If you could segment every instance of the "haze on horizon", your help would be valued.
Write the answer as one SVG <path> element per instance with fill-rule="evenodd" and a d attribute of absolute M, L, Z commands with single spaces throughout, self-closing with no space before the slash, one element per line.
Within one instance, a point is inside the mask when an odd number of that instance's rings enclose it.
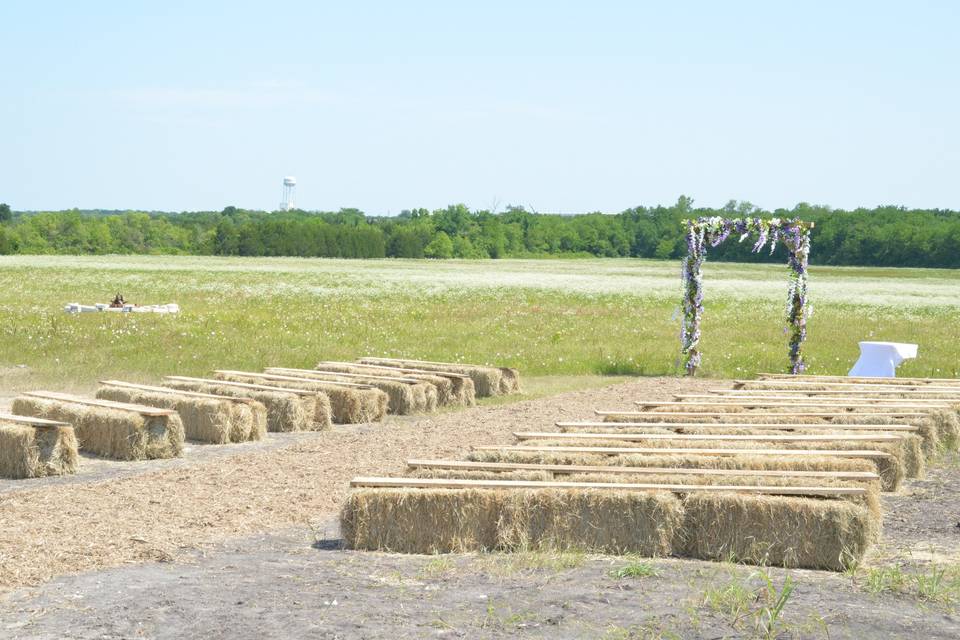
<path fill-rule="evenodd" d="M 950 2 L 670 3 L 487 2 L 466 7 L 440 2 L 375 3 L 123 2 L 74 3 L 43 1 L 0 4 L 4 36 L 0 41 L 0 200 L 19 210 L 82 208 L 161 210 L 218 210 L 227 205 L 271 210 L 279 203 L 283 175 L 297 175 L 299 207 L 326 210 L 352 206 L 377 215 L 462 202 L 475 209 L 513 204 L 550 212 L 615 211 L 642 204 L 672 203 L 683 193 L 710 207 L 738 198 L 766 208 L 791 207 L 801 201 L 847 208 L 882 204 L 960 209 L 960 137 L 957 27 L 960 5 Z"/>

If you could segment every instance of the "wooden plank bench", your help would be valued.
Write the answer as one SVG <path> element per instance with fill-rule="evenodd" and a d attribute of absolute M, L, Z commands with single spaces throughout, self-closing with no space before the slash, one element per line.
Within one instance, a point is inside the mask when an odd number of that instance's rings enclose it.
<path fill-rule="evenodd" d="M 948 384 L 960 384 L 960 378 L 932 378 L 910 377 L 877 377 L 822 375 L 801 375 L 770 373 L 762 373 L 758 375 L 758 380 L 771 379 L 784 379 L 806 381 L 831 381 L 855 383 L 863 381 L 879 384 L 895 384 L 906 381 L 910 382 Z"/>
<path fill-rule="evenodd" d="M 854 397 L 850 398 L 840 397 L 811 398 L 803 395 L 796 396 L 758 393 L 753 395 L 682 394 L 673 394 L 674 399 L 693 401 L 692 404 L 697 404 L 697 400 L 720 401 L 736 405 L 740 400 L 757 401 L 778 401 L 807 403 L 808 407 L 812 401 L 815 406 L 821 406 L 828 401 L 834 406 L 848 406 L 856 404 L 866 404 L 870 406 L 925 407 L 929 406 L 946 407 L 958 403 L 945 399 L 897 399 Z"/>
<path fill-rule="evenodd" d="M 134 412 L 146 417 L 159 417 L 175 415 L 177 411 L 170 409 L 165 409 L 141 405 L 97 399 L 87 398 L 64 393 L 43 391 L 36 391 L 32 392 L 25 392 L 21 395 L 36 398 L 110 409 Z"/>
<path fill-rule="evenodd" d="M 268 373 L 274 373 L 278 375 L 299 374 L 297 373 L 331 376 L 339 376 L 351 378 L 355 378 L 374 379 L 380 381 L 391 381 L 409 384 L 417 384 L 423 381 L 411 378 L 370 374 L 360 374 L 325 370 L 315 369 L 297 369 L 278 367 L 268 367 L 265 371 Z"/>
<path fill-rule="evenodd" d="M 383 365 L 377 365 L 340 361 L 324 361 L 317 364 L 318 366 L 327 365 L 349 366 L 386 372 L 398 372 L 410 374 L 436 376 L 451 379 L 470 379 L 470 376 L 458 373 L 441 371 L 435 371 L 404 367 L 394 367 Z"/>
<path fill-rule="evenodd" d="M 635 416 L 639 417 L 656 416 L 687 417 L 729 417 L 733 415 L 727 412 L 703 411 L 679 412 L 631 411 L 601 410 L 594 410 L 595 415 L 602 416 Z M 850 411 L 835 411 L 831 412 L 771 412 L 734 414 L 738 417 L 779 418 L 794 417 L 798 418 L 811 417 L 825 418 L 846 417 L 850 416 Z M 869 416 L 880 417 L 895 417 L 920 418 L 927 414 L 922 412 L 870 412 Z"/>
<path fill-rule="evenodd" d="M 133 383 L 115 380 L 99 380 L 100 385 L 157 393 L 174 394 L 193 398 L 231 401 L 246 404 L 250 404 L 255 401 L 251 399 L 232 396 L 228 396 L 199 392 L 174 389 L 169 387 L 157 386 Z"/>
<path fill-rule="evenodd" d="M 461 461 L 451 460 L 428 460 L 412 459 L 407 461 L 408 468 L 437 469 L 471 471 L 492 471 L 499 472 L 522 471 L 543 471 L 562 474 L 594 473 L 615 475 L 624 474 L 725 476 L 732 477 L 801 477 L 858 480 L 879 480 L 879 474 L 867 471 L 834 471 L 721 469 L 678 467 L 633 467 L 614 465 L 591 465 Z"/>
<path fill-rule="evenodd" d="M 942 396 L 949 399 L 960 398 L 960 388 L 945 390 L 938 388 L 914 387 L 910 390 L 902 388 L 883 388 L 863 389 L 859 388 L 839 389 L 816 389 L 792 388 L 775 389 L 765 388 L 734 389 L 714 388 L 708 389 L 708 393 L 733 396 L 749 395 L 753 394 L 795 396 L 803 397 L 816 396 L 876 396 L 880 397 L 921 395 L 934 396 Z"/>
<path fill-rule="evenodd" d="M 0 412 L 0 422 L 4 422 L 20 424 L 40 428 L 47 428 L 68 427 L 72 426 L 70 423 L 28 416 L 24 416 L 2 412 Z"/>
<path fill-rule="evenodd" d="M 803 407 L 821 407 L 824 402 L 808 401 L 794 402 L 776 401 L 769 399 L 765 401 L 758 401 L 750 400 L 735 402 L 724 402 L 719 398 L 715 398 L 714 401 L 683 402 L 679 401 L 635 401 L 636 405 L 646 407 L 674 406 L 695 407 L 699 406 L 720 407 L 741 406 L 745 408 L 780 408 Z M 900 404 L 894 405 L 833 403 L 848 410 L 859 409 L 917 409 L 948 408 L 950 405 L 938 405 Z"/>
<path fill-rule="evenodd" d="M 891 453 L 875 450 L 797 449 L 731 449 L 656 447 L 593 447 L 559 446 L 492 445 L 494 446 L 473 446 L 474 450 L 483 451 L 582 453 L 613 455 L 629 455 L 634 454 L 657 455 L 743 455 L 801 457 L 840 457 L 874 459 L 890 458 L 895 457 Z"/>
<path fill-rule="evenodd" d="M 769 442 L 899 442 L 904 436 L 893 434 L 844 434 L 840 435 L 818 434 L 794 434 L 790 435 L 772 434 L 706 434 L 642 433 L 592 433 L 570 432 L 514 432 L 513 436 L 518 440 L 548 439 L 637 441 L 650 440 L 691 441 L 744 442 L 758 441 Z"/>
<path fill-rule="evenodd" d="M 901 424 L 847 424 L 819 423 L 815 424 L 797 423 L 770 423 L 674 422 L 617 422 L 584 421 L 580 422 L 556 422 L 555 426 L 559 428 L 653 428 L 676 429 L 702 428 L 707 429 L 758 429 L 781 430 L 857 430 L 919 432 L 919 427 L 915 425 Z M 721 414 L 727 417 L 731 414 Z"/>
<path fill-rule="evenodd" d="M 499 480 L 391 478 L 387 477 L 357 477 L 351 480 L 350 486 L 356 488 L 420 488 L 425 489 L 440 488 L 497 489 L 593 489 L 670 491 L 676 493 L 706 493 L 729 492 L 775 495 L 816 496 L 865 496 L 868 489 L 860 487 L 777 486 L 741 485 L 701 485 L 585 482 Z"/>
<path fill-rule="evenodd" d="M 234 382 L 216 379 L 211 379 L 180 376 L 164 376 L 167 380 L 191 382 L 240 388 L 261 391 L 293 394 L 301 396 L 314 396 L 318 392 L 303 389 L 287 388 L 250 383 Z"/>
<path fill-rule="evenodd" d="M 372 385 L 340 381 L 314 379 L 312 380 L 301 377 L 264 373 L 260 373 L 229 370 L 215 370 L 215 373 L 225 375 L 249 377 L 250 378 L 284 382 L 313 382 L 345 387 L 368 389 L 372 389 Z M 214 379 L 214 382 L 223 382 L 225 381 Z"/>
<path fill-rule="evenodd" d="M 737 390 L 747 390 L 754 385 L 761 385 L 760 388 L 769 389 L 762 385 L 772 385 L 798 391 L 822 386 L 851 392 L 855 390 L 885 391 L 889 389 L 891 393 L 902 391 L 906 392 L 927 393 L 935 390 L 960 393 L 960 381 L 955 385 L 944 384 L 940 385 L 897 384 L 893 383 L 869 382 L 843 382 L 776 379 L 770 380 L 734 380 Z"/>

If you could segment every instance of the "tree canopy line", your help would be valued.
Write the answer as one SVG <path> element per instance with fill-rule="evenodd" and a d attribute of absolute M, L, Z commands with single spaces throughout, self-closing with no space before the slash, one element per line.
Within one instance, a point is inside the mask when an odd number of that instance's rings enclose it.
<path fill-rule="evenodd" d="M 747 202 L 732 201 L 720 209 L 694 207 L 692 199 L 682 196 L 671 206 L 635 207 L 616 214 L 591 213 L 576 215 L 542 214 L 511 206 L 501 213 L 471 210 L 460 204 L 436 210 L 412 209 L 392 217 L 369 216 L 354 208 L 334 212 L 266 212 L 227 207 L 221 212 L 165 212 L 99 211 L 15 212 L 6 204 L 0 205 L 0 254 L 163 254 L 369 258 L 485 258 L 572 256 L 627 257 L 679 259 L 687 252 L 682 220 L 701 216 L 746 217 L 796 217 L 813 222 L 811 262 L 815 264 L 960 268 L 960 211 L 886 206 L 869 209 L 843 210 L 801 203 L 791 209 L 762 210 Z M 732 242 L 709 250 L 710 259 L 747 262 L 784 260 L 782 252 L 751 254 L 752 242 Z"/>

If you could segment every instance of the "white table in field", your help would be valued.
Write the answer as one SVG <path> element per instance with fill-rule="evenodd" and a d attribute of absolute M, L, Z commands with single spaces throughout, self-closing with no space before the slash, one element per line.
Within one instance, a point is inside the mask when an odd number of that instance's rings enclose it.
<path fill-rule="evenodd" d="M 888 342 L 861 341 L 859 343 L 861 356 L 847 375 L 853 377 L 896 377 L 896 368 L 905 360 L 917 357 L 918 348 L 916 344 Z"/>

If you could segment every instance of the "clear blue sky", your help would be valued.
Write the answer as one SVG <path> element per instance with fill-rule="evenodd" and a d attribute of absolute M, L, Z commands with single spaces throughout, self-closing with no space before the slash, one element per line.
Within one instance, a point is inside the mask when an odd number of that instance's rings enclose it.
<path fill-rule="evenodd" d="M 277 207 L 284 174 L 298 177 L 298 205 L 315 210 L 354 206 L 376 214 L 462 202 L 476 209 L 519 204 L 541 211 L 617 211 L 640 204 L 670 203 L 683 193 L 705 206 L 740 198 L 770 209 L 803 201 L 846 207 L 886 204 L 960 208 L 960 2 L 555 2 L 240 2 L 6 0 L 0 6 L 0 198 L 15 209 L 108 208 L 183 210 Z"/>

